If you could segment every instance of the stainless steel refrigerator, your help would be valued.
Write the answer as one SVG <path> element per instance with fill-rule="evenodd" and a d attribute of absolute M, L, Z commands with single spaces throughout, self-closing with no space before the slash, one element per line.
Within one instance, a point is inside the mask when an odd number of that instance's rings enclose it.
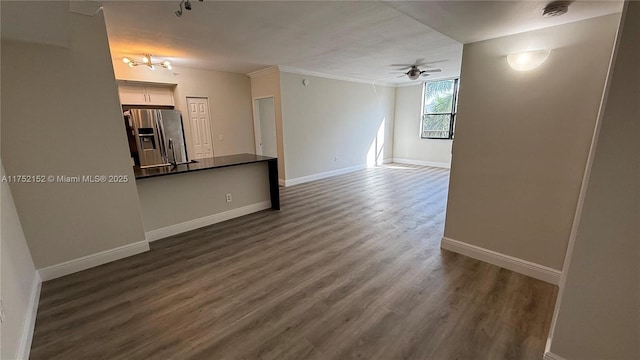
<path fill-rule="evenodd" d="M 130 148 L 132 152 L 132 156 L 138 160 L 136 163 L 142 168 L 188 163 L 182 119 L 180 112 L 175 110 L 157 109 L 131 109 L 124 113 L 129 135 Z"/>

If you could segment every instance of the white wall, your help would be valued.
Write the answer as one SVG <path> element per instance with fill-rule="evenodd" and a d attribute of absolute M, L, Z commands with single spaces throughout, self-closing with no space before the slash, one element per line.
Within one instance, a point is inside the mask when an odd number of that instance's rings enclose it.
<path fill-rule="evenodd" d="M 255 147 L 253 139 L 253 126 L 251 104 L 251 85 L 250 80 L 246 75 L 210 70 L 179 67 L 174 67 L 173 70 L 159 69 L 152 71 L 142 66 L 132 68 L 123 63 L 120 59 L 113 59 L 113 66 L 116 78 L 120 80 L 176 84 L 174 95 L 176 100 L 176 109 L 183 113 L 185 135 L 187 139 L 188 153 L 194 153 L 193 147 L 191 143 L 191 128 L 188 119 L 186 97 L 207 97 L 209 101 L 211 125 L 214 149 L 214 156 L 221 156 L 242 153 L 255 153 Z"/>
<path fill-rule="evenodd" d="M 608 359 L 625 360 L 640 359 L 640 172 L 638 166 L 640 161 L 640 73 L 637 67 L 640 61 L 640 2 L 629 1 L 626 19 L 621 27 L 616 56 L 609 79 L 609 90 L 600 121 L 600 129 L 595 145 L 592 165 L 572 252 L 568 254 L 566 277 L 561 290 L 553 329 L 550 349 L 552 353 L 568 360 L 587 360 Z"/>
<path fill-rule="evenodd" d="M 278 167 L 278 175 L 280 180 L 284 182 L 285 176 L 285 155 L 283 139 L 282 110 L 280 83 L 280 73 L 278 67 L 272 67 L 251 74 L 251 93 L 252 99 L 267 97 L 274 97 L 275 122 L 276 128 Z"/>
<path fill-rule="evenodd" d="M 37 306 L 38 297 L 40 286 L 40 280 L 33 263 L 31 257 L 9 187 L 6 182 L 2 182 L 0 197 L 1 201 L 0 240 L 0 297 L 3 303 L 6 315 L 4 321 L 0 326 L 0 359 L 27 359 L 35 318 L 34 310 Z M 6 175 L 4 168 L 0 162 L 1 176 Z"/>
<path fill-rule="evenodd" d="M 424 83 L 420 83 L 413 86 L 400 87 L 396 88 L 396 95 L 394 125 L 393 150 L 393 158 L 400 161 L 407 160 L 418 164 L 435 165 L 446 167 L 450 166 L 451 158 L 452 140 L 426 139 L 420 139 L 420 130 L 422 111 L 422 98 Z"/>
<path fill-rule="evenodd" d="M 73 13 L 69 14 L 69 47 L 2 40 L 1 69 L 2 160 L 8 175 L 127 175 L 131 180 L 133 175 L 108 45 L 102 12 L 92 17 Z M 132 179 L 129 183 L 111 184 L 62 184 L 56 183 L 34 184 L 11 184 L 11 189 L 33 260 L 38 269 L 144 240 L 144 234 L 135 184 Z M 23 28 L 37 27 L 44 31 L 48 30 L 39 26 L 40 18 L 30 17 L 22 23 Z M 49 2 L 40 2 L 41 7 L 56 6 Z"/>
<path fill-rule="evenodd" d="M 619 18 L 619 13 L 588 20 L 470 44 L 464 45 L 455 140 L 454 144 L 445 231 L 445 237 L 557 270 L 562 268 L 592 135 L 594 128 Z M 526 50 L 528 46 L 554 49 L 546 62 L 538 68 L 528 72 L 518 72 L 507 66 L 506 57 L 508 53 Z"/>
<path fill-rule="evenodd" d="M 287 180 L 299 178 L 352 167 L 366 165 L 369 152 L 377 137 L 379 147 L 383 150 L 380 154 L 379 161 L 392 158 L 393 126 L 395 95 L 395 88 L 282 72 L 280 78 L 286 176 Z M 309 79 L 308 87 L 303 85 L 303 79 Z"/>

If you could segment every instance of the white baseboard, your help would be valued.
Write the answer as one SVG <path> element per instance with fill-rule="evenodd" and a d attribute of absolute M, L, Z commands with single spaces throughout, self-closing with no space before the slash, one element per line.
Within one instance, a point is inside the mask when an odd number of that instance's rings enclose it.
<path fill-rule="evenodd" d="M 16 358 L 20 360 L 25 360 L 29 358 L 30 352 L 34 331 L 41 288 L 42 281 L 38 272 L 36 271 L 33 282 L 33 286 L 31 291 L 28 308 L 28 312 L 25 317 L 23 328 L 19 342 L 17 356 Z"/>
<path fill-rule="evenodd" d="M 189 231 L 206 226 L 214 224 L 235 218 L 256 212 L 271 208 L 271 202 L 270 200 L 234 209 L 200 218 L 150 231 L 145 233 L 146 239 L 150 242 Z"/>
<path fill-rule="evenodd" d="M 557 270 L 541 265 L 483 248 L 448 238 L 443 237 L 441 243 L 441 248 L 451 251 L 482 261 L 525 275 L 556 285 L 559 284 L 561 272 Z"/>
<path fill-rule="evenodd" d="M 451 165 L 450 163 L 436 162 L 423 161 L 410 159 L 397 158 L 393 158 L 392 161 L 395 163 L 406 164 L 424 166 L 432 167 L 445 168 L 450 169 Z"/>
<path fill-rule="evenodd" d="M 393 162 L 393 158 L 386 158 L 388 159 L 383 159 L 383 162 L 381 163 L 386 164 L 391 163 Z"/>
<path fill-rule="evenodd" d="M 545 352 L 544 357 L 543 355 L 543 360 L 566 360 L 564 358 L 550 352 Z"/>
<path fill-rule="evenodd" d="M 365 164 L 339 169 L 329 171 L 321 173 L 306 176 L 285 180 L 285 186 L 291 186 L 308 182 L 322 179 L 352 172 L 368 168 Z"/>
<path fill-rule="evenodd" d="M 147 240 L 141 241 L 129 244 L 72 260 L 44 268 L 38 270 L 42 281 L 46 281 L 84 270 L 134 255 L 150 250 Z"/>
<path fill-rule="evenodd" d="M 279 186 L 285 186 L 285 180 L 283 179 L 279 179 L 278 182 Z"/>

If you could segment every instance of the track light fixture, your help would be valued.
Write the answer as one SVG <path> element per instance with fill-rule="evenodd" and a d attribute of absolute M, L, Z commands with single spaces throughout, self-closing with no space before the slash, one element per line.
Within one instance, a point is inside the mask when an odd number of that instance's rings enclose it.
<path fill-rule="evenodd" d="M 182 0 L 179 5 L 179 9 L 173 13 L 177 16 L 175 17 L 181 17 L 183 14 L 183 8 L 188 11 L 192 10 L 192 4 L 190 0 Z M 198 1 L 202 2 L 205 0 L 200 0 Z"/>
<path fill-rule="evenodd" d="M 141 65 L 145 65 L 151 70 L 155 70 L 155 66 L 160 66 L 171 71 L 172 67 L 170 61 L 166 60 L 159 62 L 153 62 L 150 54 L 144 54 L 141 62 L 136 61 L 126 57 L 122 59 L 124 63 L 128 65 L 129 67 L 133 67 Z"/>

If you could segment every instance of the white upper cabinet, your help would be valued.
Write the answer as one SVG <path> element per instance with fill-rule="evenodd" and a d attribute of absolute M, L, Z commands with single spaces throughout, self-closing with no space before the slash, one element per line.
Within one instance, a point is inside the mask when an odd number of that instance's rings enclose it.
<path fill-rule="evenodd" d="M 174 106 L 174 100 L 172 87 L 167 86 L 144 86 L 123 84 L 119 84 L 118 88 L 119 92 L 120 101 L 122 105 L 151 105 Z"/>

